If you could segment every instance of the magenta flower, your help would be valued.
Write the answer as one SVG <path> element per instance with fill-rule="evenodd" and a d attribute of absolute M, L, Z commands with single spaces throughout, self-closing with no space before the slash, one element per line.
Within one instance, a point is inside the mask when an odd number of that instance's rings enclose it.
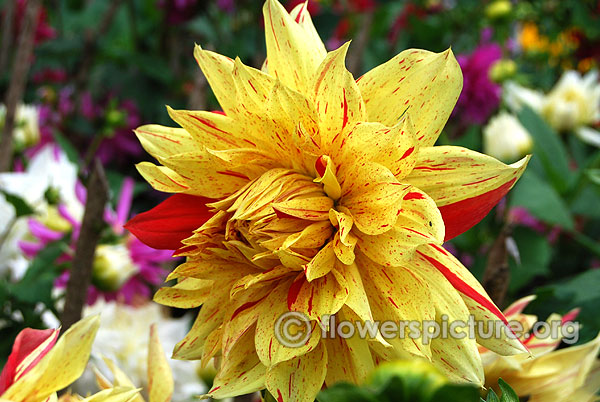
<path fill-rule="evenodd" d="M 460 116 L 461 122 L 467 124 L 482 124 L 487 121 L 494 111 L 498 108 L 501 98 L 501 86 L 493 82 L 489 77 L 489 71 L 492 65 L 502 57 L 502 49 L 498 44 L 492 43 L 482 43 L 471 53 L 456 56 L 463 73 L 463 88 L 453 115 Z"/>
<path fill-rule="evenodd" d="M 116 211 L 106 208 L 104 218 L 116 236 L 116 241 L 98 245 L 94 262 L 92 286 L 88 290 L 87 304 L 94 304 L 99 297 L 109 302 L 114 300 L 128 304 L 137 304 L 150 298 L 152 293 L 152 287 L 158 285 L 164 280 L 167 271 L 163 270 L 162 263 L 172 260 L 171 251 L 152 249 L 124 230 L 123 225 L 129 217 L 133 194 L 134 180 L 127 177 L 123 183 Z M 30 233 L 36 241 L 21 241 L 19 244 L 24 254 L 32 258 L 51 242 L 63 238 L 67 232 L 50 227 L 46 224 L 31 218 L 28 222 Z M 57 209 L 59 216 L 71 226 L 70 249 L 58 258 L 57 263 L 70 263 L 82 223 L 72 215 L 64 205 L 59 205 Z M 65 288 L 69 278 L 69 271 L 65 270 L 54 283 L 57 288 Z M 79 182 L 75 189 L 76 196 L 83 205 L 85 202 L 86 190 Z"/>

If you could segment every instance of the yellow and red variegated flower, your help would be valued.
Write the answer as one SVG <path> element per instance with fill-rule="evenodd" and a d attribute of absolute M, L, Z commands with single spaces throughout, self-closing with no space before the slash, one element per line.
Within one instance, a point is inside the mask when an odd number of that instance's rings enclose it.
<path fill-rule="evenodd" d="M 268 0 L 264 6 L 267 59 L 261 71 L 196 46 L 195 56 L 224 112 L 167 110 L 181 128 L 147 125 L 135 130 L 142 145 L 160 164 L 141 162 L 137 170 L 157 190 L 174 193 L 165 203 L 134 218 L 126 227 L 152 247 L 174 249 L 187 260 L 168 277 L 179 282 L 158 292 L 155 301 L 180 308 L 202 307 L 190 333 L 175 347 L 174 358 L 199 359 L 206 365 L 215 356 L 222 362 L 209 395 L 218 398 L 246 393 L 266 387 L 277 399 L 311 401 L 322 386 L 341 381 L 361 382 L 376 364 L 399 357 L 417 357 L 429 360 L 454 380 L 483 384 L 483 370 L 475 339 L 435 339 L 430 343 L 406 338 L 382 339 L 321 339 L 317 329 L 326 314 L 353 321 L 390 320 L 463 320 L 492 321 L 506 325 L 507 321 L 474 277 L 440 245 L 478 223 L 509 190 L 525 169 L 527 159 L 508 166 L 490 157 L 457 146 L 433 146 L 454 107 L 462 86 L 461 70 L 450 50 L 437 54 L 422 50 L 407 50 L 356 80 L 344 66 L 348 44 L 327 53 L 303 3 L 289 13 L 275 0 Z M 276 318 L 289 311 L 305 313 L 314 331 L 304 347 L 286 348 L 274 336 Z M 488 348 L 503 354 L 523 353 L 526 349 L 517 339 L 477 339 Z"/>
<path fill-rule="evenodd" d="M 100 323 L 98 316 L 90 316 L 75 324 L 57 341 L 59 330 L 36 330 L 27 328 L 18 335 L 13 345 L 13 349 L 0 376 L 0 400 L 18 402 L 34 402 L 51 401 L 57 399 L 56 392 L 68 386 L 82 374 L 88 361 L 93 340 Z"/>
<path fill-rule="evenodd" d="M 503 378 L 515 391 L 519 397 L 528 397 L 529 401 L 540 402 L 544 401 L 571 402 L 590 402 L 598 400 L 597 393 L 600 389 L 600 362 L 597 358 L 600 347 L 600 335 L 590 342 L 557 350 L 564 334 L 561 329 L 553 338 L 551 333 L 543 336 L 530 332 L 537 321 L 537 316 L 522 313 L 535 296 L 529 296 L 518 300 L 508 307 L 504 312 L 507 320 L 519 322 L 523 328 L 522 339 L 532 355 L 501 356 L 480 346 L 480 351 L 485 372 L 486 386 L 497 389 L 498 378 Z M 550 329 L 553 322 L 560 322 L 562 326 L 574 320 L 579 312 L 577 308 L 562 316 L 551 314 L 546 321 Z"/>

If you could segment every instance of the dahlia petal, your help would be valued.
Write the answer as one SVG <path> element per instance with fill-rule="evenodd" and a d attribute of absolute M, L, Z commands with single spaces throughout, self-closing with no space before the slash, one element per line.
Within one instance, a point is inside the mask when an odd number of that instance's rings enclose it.
<path fill-rule="evenodd" d="M 176 172 L 185 179 L 190 189 L 187 193 L 193 194 L 215 199 L 222 198 L 231 194 L 243 187 L 250 180 L 244 173 L 243 166 L 232 167 L 222 160 L 213 156 L 206 151 L 199 151 L 180 154 L 160 159 L 160 161 L 163 165 Z"/>
<path fill-rule="evenodd" d="M 253 331 L 247 331 L 242 338 L 236 344 L 226 359 L 224 359 L 221 367 L 214 379 L 212 388 L 206 396 L 216 399 L 220 399 L 238 395 L 249 394 L 264 388 L 265 382 L 266 367 L 261 362 L 254 349 L 254 336 Z"/>
<path fill-rule="evenodd" d="M 180 265 L 173 271 L 169 275 L 166 280 L 167 281 L 181 277 L 189 277 L 198 279 L 211 280 L 217 277 L 221 280 L 237 280 L 248 275 L 260 273 L 260 270 L 248 264 L 207 257 L 202 259 L 196 259 L 192 261 L 188 261 Z"/>
<path fill-rule="evenodd" d="M 389 230 L 397 219 L 401 206 L 401 201 L 409 186 L 399 183 L 388 169 L 376 163 L 369 162 L 352 167 L 352 171 L 348 173 L 342 186 L 343 192 L 339 205 L 336 209 L 351 216 L 357 229 L 364 234 L 375 235 L 383 233 Z"/>
<path fill-rule="evenodd" d="M 358 263 L 362 273 L 368 277 L 364 282 L 366 292 L 374 319 L 378 321 L 392 320 L 396 322 L 405 321 L 424 321 L 434 319 L 435 315 L 434 307 L 432 300 L 435 296 L 428 283 L 407 269 L 401 267 L 387 268 L 374 263 L 367 258 L 361 256 Z M 422 338 L 412 339 L 406 335 L 384 339 L 397 349 L 405 351 L 415 356 L 419 356 L 431 359 L 431 354 L 428 344 L 423 343 Z"/>
<path fill-rule="evenodd" d="M 272 204 L 272 208 L 276 211 L 285 215 L 311 221 L 319 221 L 328 220 L 329 211 L 333 206 L 333 201 L 330 197 L 322 196 L 320 197 L 315 197 L 298 199 L 298 198 L 283 202 L 280 202 Z"/>
<path fill-rule="evenodd" d="M 503 311 L 503 313 L 508 320 L 514 318 L 523 312 L 523 311 L 531 301 L 535 300 L 536 295 L 530 295 L 519 299 L 514 302 Z"/>
<path fill-rule="evenodd" d="M 419 155 L 419 159 L 415 168 L 403 181 L 413 185 L 427 193 L 436 203 L 440 209 L 446 225 L 446 241 L 464 232 L 479 222 L 511 188 L 524 171 L 529 159 L 527 157 L 511 165 L 507 165 L 489 156 L 460 147 L 448 146 L 435 146 L 437 147 L 421 148 Z"/>
<path fill-rule="evenodd" d="M 322 248 L 319 251 L 311 260 L 306 266 L 305 270 L 306 274 L 306 279 L 310 282 L 318 278 L 320 278 L 328 274 L 333 268 L 335 263 L 336 257 L 334 250 L 334 246 L 330 241 Z"/>
<path fill-rule="evenodd" d="M 57 391 L 66 387 L 81 376 L 87 364 L 93 340 L 100 324 L 100 320 L 98 315 L 87 317 L 76 323 L 60 337 L 56 343 L 35 366 L 20 378 L 1 395 L 3 399 L 14 401 L 42 401 L 50 397 Z"/>
<path fill-rule="evenodd" d="M 287 295 L 291 281 L 285 281 L 272 291 L 265 301 L 264 308 L 258 318 L 255 334 L 255 343 L 256 351 L 262 363 L 267 367 L 271 367 L 281 363 L 301 356 L 303 357 L 318 345 L 320 338 L 320 332 L 316 321 L 307 322 L 311 331 L 310 335 L 304 344 L 298 347 L 290 347 L 282 344 L 276 335 L 277 329 L 276 324 L 282 315 L 289 312 L 286 302 Z M 303 324 L 299 324 L 304 331 Z"/>
<path fill-rule="evenodd" d="M 200 365 L 201 363 L 201 367 L 206 368 L 210 364 L 212 359 L 221 351 L 221 347 L 223 338 L 224 328 L 224 323 L 217 328 L 211 332 L 206 338 L 203 346 L 203 350 Z"/>
<path fill-rule="evenodd" d="M 337 277 L 331 273 L 319 278 L 313 280 L 309 282 L 303 272 L 299 274 L 290 287 L 287 299 L 287 304 L 290 311 L 295 311 L 303 313 L 310 318 L 319 322 L 324 315 L 333 315 L 341 309 L 348 297 L 348 290 L 344 281 L 340 276 Z"/>
<path fill-rule="evenodd" d="M 328 356 L 327 351 L 323 344 L 319 343 L 316 348 L 306 355 L 286 361 L 268 369 L 265 381 L 265 384 L 270 393 L 280 402 L 310 402 L 314 401 L 324 382 L 327 370 Z"/>
<path fill-rule="evenodd" d="M 379 264 L 387 266 L 400 266 L 413 257 L 418 246 L 430 243 L 441 244 L 444 236 L 444 222 L 433 200 L 423 192 L 410 186 L 408 192 L 403 196 L 400 212 L 391 229 L 384 233 L 373 236 L 356 233 L 358 240 L 357 247 L 368 257 Z"/>
<path fill-rule="evenodd" d="M 434 144 L 451 113 L 462 89 L 462 73 L 459 65 L 450 49 L 438 54 L 422 50 L 410 49 L 402 52 L 387 62 L 371 70 L 361 77 L 357 83 L 365 103 L 369 121 L 379 122 L 387 126 L 395 126 L 407 109 L 412 119 L 418 141 L 425 147 Z"/>
<path fill-rule="evenodd" d="M 168 306 L 185 309 L 194 308 L 203 304 L 209 298 L 215 281 L 190 278 L 181 278 L 177 284 L 171 287 L 164 287 L 158 290 L 154 296 L 153 300 L 158 303 Z"/>
<path fill-rule="evenodd" d="M 329 52 L 315 73 L 312 83 L 312 99 L 316 107 L 320 120 L 320 129 L 321 145 L 325 150 L 334 149 L 344 138 L 344 131 L 349 129 L 357 122 L 366 120 L 365 106 L 358 88 L 351 73 L 345 68 L 345 59 L 349 44 L 349 42 L 336 50 Z"/>
<path fill-rule="evenodd" d="M 150 329 L 150 340 L 148 346 L 148 388 L 149 400 L 153 402 L 170 402 L 173 393 L 174 385 L 171 369 L 165 355 L 154 323 Z"/>
<path fill-rule="evenodd" d="M 212 215 L 206 206 L 208 199 L 184 194 L 175 194 L 150 210 L 137 215 L 123 226 L 145 244 L 153 248 L 175 250 L 182 246 L 181 241 L 191 236 L 195 230 L 202 226 Z"/>
<path fill-rule="evenodd" d="M 299 4 L 290 11 L 290 17 L 296 21 L 306 32 L 304 40 L 309 42 L 311 49 L 315 49 L 317 55 L 321 55 L 318 57 L 324 58 L 327 52 L 325 46 L 320 37 L 313 23 L 307 6 L 308 2 L 304 2 Z"/>
<path fill-rule="evenodd" d="M 184 152 L 196 146 L 197 143 L 187 130 L 180 128 L 173 128 L 153 124 L 141 126 L 134 131 L 143 148 L 151 155 L 156 158 L 174 155 Z"/>
<path fill-rule="evenodd" d="M 314 32 L 306 29 L 306 23 L 301 25 L 292 18 L 279 2 L 272 0 L 267 0 L 263 8 L 268 66 L 268 70 L 270 75 L 278 78 L 285 85 L 301 93 L 307 94 L 308 84 L 313 74 L 326 55 L 324 46 L 316 40 Z"/>
<path fill-rule="evenodd" d="M 362 384 L 374 368 L 374 364 L 368 341 L 359 337 L 356 332 L 352 337 L 344 338 L 337 335 L 333 338 L 322 339 L 321 343 L 326 347 L 328 356 L 333 357 L 328 360 L 325 382 L 327 386 L 331 386 L 337 382 L 350 382 L 356 384 Z M 335 317 L 339 320 L 346 320 L 352 318 L 346 314 L 339 314 Z"/>
<path fill-rule="evenodd" d="M 193 145 L 186 148 L 178 147 L 179 152 L 167 154 L 158 154 L 158 157 L 166 157 L 186 152 L 199 147 L 205 147 L 217 150 L 248 147 L 255 147 L 254 143 L 245 138 L 236 120 L 228 116 L 216 113 L 204 111 L 175 110 L 168 106 L 166 107 L 170 117 L 189 133 Z"/>
<path fill-rule="evenodd" d="M 239 57 L 235 59 L 232 74 L 237 93 L 237 111 L 246 110 L 247 112 L 257 114 L 264 111 L 271 92 L 276 81 L 273 77 L 261 71 L 245 65 L 241 61 Z M 240 123 L 245 124 L 241 120 Z"/>
<path fill-rule="evenodd" d="M 148 162 L 141 162 L 136 165 L 136 167 L 141 176 L 156 190 L 169 193 L 186 193 L 191 192 L 188 180 L 185 179 L 181 176 L 167 167 L 161 166 L 156 166 L 155 164 Z"/>
<path fill-rule="evenodd" d="M 220 347 L 224 356 L 228 356 L 235 345 L 244 335 L 248 331 L 256 324 L 259 316 L 268 312 L 268 303 L 267 298 L 272 290 L 268 287 L 260 287 L 256 286 L 248 291 L 238 294 L 236 298 L 232 298 L 232 302 L 226 315 L 230 318 L 223 324 L 224 328 Z"/>
<path fill-rule="evenodd" d="M 183 360 L 197 360 L 202 358 L 204 344 L 207 338 L 214 330 L 218 328 L 225 317 L 228 303 L 230 299 L 229 290 L 231 286 L 231 282 L 220 282 L 214 286 L 210 295 L 203 304 L 201 309 L 189 332 L 180 342 L 175 345 L 173 352 L 173 358 Z"/>
<path fill-rule="evenodd" d="M 204 50 L 197 44 L 194 50 L 194 56 L 199 66 L 207 79 L 209 84 L 219 103 L 227 115 L 235 110 L 236 102 L 236 91 L 231 72 L 233 69 L 233 60 L 229 58 L 210 51 Z"/>
<path fill-rule="evenodd" d="M 419 145 L 414 135 L 414 129 L 408 114 L 402 121 L 390 128 L 380 123 L 360 122 L 354 125 L 342 141 L 339 152 L 343 164 L 352 166 L 357 158 L 379 163 L 389 169 L 393 175 L 400 179 L 407 175 L 412 169 L 416 163 Z"/>
<path fill-rule="evenodd" d="M 314 182 L 323 184 L 324 192 L 332 199 L 336 201 L 341 197 L 341 188 L 336 176 L 334 163 L 328 155 L 322 155 L 316 160 L 315 167 L 317 174 L 317 178 L 314 179 Z"/>
<path fill-rule="evenodd" d="M 337 231 L 332 242 L 334 252 L 338 260 L 344 264 L 349 265 L 353 263 L 355 259 L 355 255 L 354 251 L 357 239 L 354 235 L 350 234 L 346 235 L 346 240 L 344 243 L 341 239 L 340 233 Z"/>
<path fill-rule="evenodd" d="M 446 279 L 460 294 L 471 315 L 478 321 L 488 323 L 492 322 L 509 326 L 506 318 L 489 297 L 481 285 L 465 267 L 451 254 L 441 247 L 434 245 L 426 245 L 419 248 L 417 252 L 422 262 L 431 266 L 440 272 Z M 477 341 L 483 346 L 504 355 L 511 355 L 528 352 L 519 339 L 512 339 L 503 332 L 501 338 L 491 337 L 485 339 L 478 336 Z"/>
<path fill-rule="evenodd" d="M 55 344 L 59 334 L 59 330 L 48 329 L 44 330 L 39 330 L 28 328 L 24 328 L 17 336 L 14 342 L 11 353 L 0 375 L 0 395 L 9 388 L 12 384 L 29 371 L 46 355 Z"/>
<path fill-rule="evenodd" d="M 296 249 L 321 248 L 331 236 L 333 231 L 329 222 L 327 221 L 319 221 L 309 225 L 301 231 L 286 237 L 286 238 L 281 247 L 285 249 L 292 248 Z"/>

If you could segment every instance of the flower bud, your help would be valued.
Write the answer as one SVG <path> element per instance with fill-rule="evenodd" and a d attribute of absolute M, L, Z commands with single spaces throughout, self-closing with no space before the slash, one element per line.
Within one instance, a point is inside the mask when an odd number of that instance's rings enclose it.
<path fill-rule="evenodd" d="M 101 245 L 97 247 L 93 265 L 92 282 L 98 288 L 104 291 L 115 291 L 121 288 L 121 286 L 139 271 L 131 259 L 127 247 L 123 244 L 116 245 Z"/>
<path fill-rule="evenodd" d="M 506 112 L 502 112 L 490 120 L 488 124 L 483 130 L 483 144 L 485 153 L 503 161 L 514 161 L 526 154 L 532 149 L 533 142 L 528 132 L 521 124 L 516 117 Z"/>
<path fill-rule="evenodd" d="M 495 82 L 500 83 L 514 76 L 517 70 L 517 65 L 513 60 L 507 59 L 502 59 L 495 62 L 492 66 L 489 71 L 489 78 Z"/>
<path fill-rule="evenodd" d="M 487 17 L 491 19 L 498 19 L 503 18 L 507 16 L 511 13 L 512 9 L 512 5 L 510 1 L 506 0 L 496 0 L 489 4 L 486 8 L 485 12 Z"/>

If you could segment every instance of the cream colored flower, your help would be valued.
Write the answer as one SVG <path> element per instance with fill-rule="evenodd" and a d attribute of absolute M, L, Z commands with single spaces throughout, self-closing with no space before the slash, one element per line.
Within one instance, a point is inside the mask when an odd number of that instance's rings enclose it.
<path fill-rule="evenodd" d="M 506 161 L 512 161 L 516 160 L 530 152 L 533 144 L 531 137 L 527 131 L 515 116 L 506 112 L 502 112 L 491 119 L 483 130 L 483 145 L 485 153 L 498 159 Z"/>
<path fill-rule="evenodd" d="M 600 132 L 589 127 L 600 121 L 600 83 L 598 83 L 598 71 L 590 71 L 584 77 L 576 71 L 567 71 L 549 93 L 545 96 L 542 92 L 522 87 L 514 82 L 508 83 L 505 87 L 505 100 L 508 106 L 514 111 L 520 110 L 523 105 L 527 105 L 538 113 L 556 130 L 574 132 L 581 140 L 596 146 L 600 146 Z"/>

